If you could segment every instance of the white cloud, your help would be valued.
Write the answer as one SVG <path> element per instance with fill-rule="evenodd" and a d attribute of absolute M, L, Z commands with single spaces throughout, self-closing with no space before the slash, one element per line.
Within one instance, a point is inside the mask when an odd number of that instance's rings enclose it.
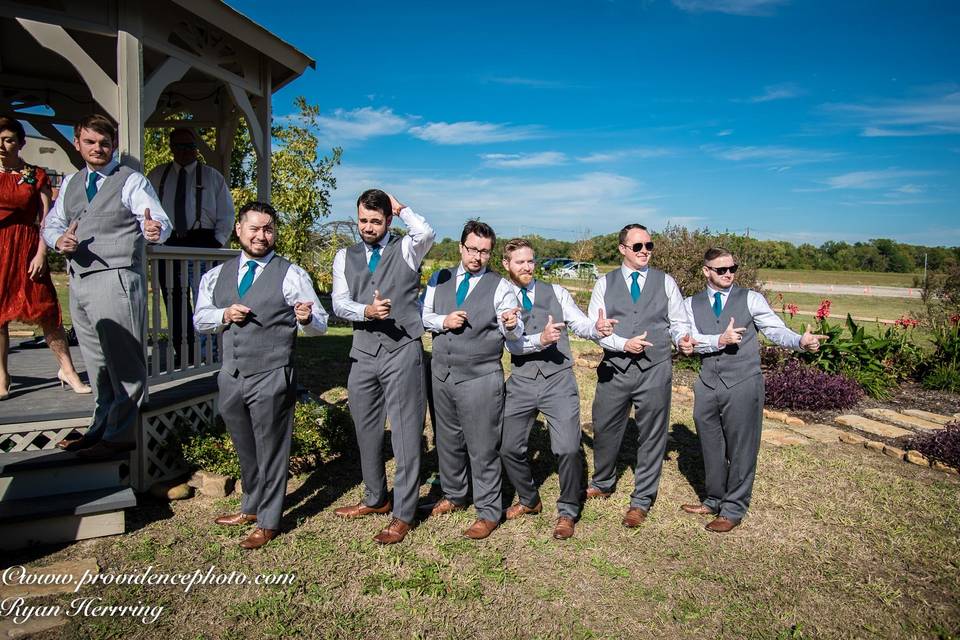
<path fill-rule="evenodd" d="M 365 140 L 373 137 L 393 135 L 405 132 L 411 123 L 411 118 L 406 117 L 395 114 L 390 108 L 363 107 L 350 110 L 337 109 L 330 115 L 320 115 L 317 119 L 318 128 L 322 138 L 336 142 L 347 140 Z"/>
<path fill-rule="evenodd" d="M 839 103 L 822 105 L 824 110 L 861 128 L 861 135 L 865 137 L 897 137 L 960 134 L 960 91 L 954 90 L 936 95 L 904 100 L 887 100 L 864 104 L 849 104 Z"/>
<path fill-rule="evenodd" d="M 420 126 L 416 126 L 409 129 L 410 134 L 420 139 L 442 145 L 477 144 L 525 140 L 542 137 L 542 132 L 539 126 L 515 126 L 508 123 L 490 123 L 473 121 L 452 122 L 433 122 Z"/>
<path fill-rule="evenodd" d="M 895 188 L 896 183 L 903 179 L 931 175 L 935 172 L 925 171 L 890 169 L 885 170 L 863 171 L 851 172 L 831 177 L 823 182 L 831 189 L 862 189 Z M 915 188 L 915 185 L 907 184 L 899 188 Z M 903 193 L 911 193 L 910 190 Z"/>
<path fill-rule="evenodd" d="M 491 77 L 487 80 L 493 83 L 514 86 L 522 86 L 539 89 L 559 89 L 574 88 L 574 86 L 563 82 L 523 77 L 512 76 L 508 77 Z"/>
<path fill-rule="evenodd" d="M 750 97 L 747 101 L 753 103 L 760 103 L 793 98 L 804 95 L 806 92 L 796 84 L 792 83 L 781 83 L 783 84 L 769 85 L 764 87 L 764 91 L 761 95 Z"/>
<path fill-rule="evenodd" d="M 719 12 L 737 15 L 743 15 L 756 16 L 771 15 L 776 7 L 786 4 L 788 0 L 672 0 L 673 4 L 681 10 L 692 13 L 711 12 Z"/>
<path fill-rule="evenodd" d="M 480 156 L 485 162 L 487 166 L 502 168 L 527 168 L 549 166 L 564 164 L 567 159 L 564 153 L 551 151 L 525 154 L 483 154 Z"/>
<path fill-rule="evenodd" d="M 585 156 L 578 157 L 577 160 L 584 163 L 605 163 L 614 162 L 626 159 L 635 158 L 643 159 L 661 157 L 670 155 L 674 152 L 668 148 L 645 147 L 638 147 L 627 149 L 592 153 Z"/>
<path fill-rule="evenodd" d="M 735 131 L 732 129 L 725 129 L 716 133 L 717 138 L 718 137 L 724 137 L 732 135 Z"/>
<path fill-rule="evenodd" d="M 832 151 L 773 145 L 767 146 L 724 146 L 711 144 L 701 146 L 702 150 L 718 158 L 737 162 L 748 161 L 763 163 L 771 163 L 776 166 L 818 163 L 831 161 L 841 157 L 842 153 Z"/>

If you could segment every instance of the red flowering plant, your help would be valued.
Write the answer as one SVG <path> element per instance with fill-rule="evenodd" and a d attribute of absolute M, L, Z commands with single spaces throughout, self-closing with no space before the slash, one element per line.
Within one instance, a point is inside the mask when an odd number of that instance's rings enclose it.
<path fill-rule="evenodd" d="M 793 303 L 790 303 L 785 305 L 786 312 L 789 314 L 792 319 L 799 311 L 799 306 Z"/>
<path fill-rule="evenodd" d="M 818 321 L 822 323 L 828 318 L 830 314 L 831 302 L 829 299 L 822 300 L 818 309 L 815 315 L 815 317 Z"/>

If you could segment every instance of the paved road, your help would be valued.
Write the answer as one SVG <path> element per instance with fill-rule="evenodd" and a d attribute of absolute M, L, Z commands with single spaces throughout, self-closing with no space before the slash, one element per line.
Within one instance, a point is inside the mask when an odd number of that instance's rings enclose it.
<path fill-rule="evenodd" d="M 798 292 L 816 294 L 854 295 L 867 296 L 901 298 L 911 298 L 919 301 L 921 296 L 921 290 L 913 288 L 883 286 L 835 285 L 824 284 L 792 283 L 768 281 L 764 286 L 770 290 L 784 292 Z"/>

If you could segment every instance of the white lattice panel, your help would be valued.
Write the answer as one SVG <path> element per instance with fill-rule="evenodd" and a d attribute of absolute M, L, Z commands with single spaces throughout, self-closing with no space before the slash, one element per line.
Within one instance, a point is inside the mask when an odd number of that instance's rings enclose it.
<path fill-rule="evenodd" d="M 201 427 L 212 424 L 217 414 L 217 394 L 213 393 L 195 398 L 157 411 L 142 414 L 137 446 L 134 459 L 133 486 L 136 491 L 146 491 L 156 482 L 183 474 L 187 469 L 175 445 L 176 441 L 185 434 L 194 433 Z"/>
<path fill-rule="evenodd" d="M 57 443 L 72 432 L 85 433 L 89 422 L 86 418 L 58 421 L 44 421 L 0 426 L 0 454 L 27 451 L 50 450 L 54 449 Z"/>

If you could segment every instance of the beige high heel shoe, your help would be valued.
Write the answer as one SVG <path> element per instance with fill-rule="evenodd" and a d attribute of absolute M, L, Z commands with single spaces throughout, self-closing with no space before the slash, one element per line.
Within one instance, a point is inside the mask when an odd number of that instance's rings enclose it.
<path fill-rule="evenodd" d="M 92 393 L 92 388 L 79 381 L 76 385 L 64 377 L 62 370 L 58 370 L 57 377 L 61 383 L 61 390 L 66 386 L 64 385 L 69 385 L 75 394 L 88 394 Z"/>

